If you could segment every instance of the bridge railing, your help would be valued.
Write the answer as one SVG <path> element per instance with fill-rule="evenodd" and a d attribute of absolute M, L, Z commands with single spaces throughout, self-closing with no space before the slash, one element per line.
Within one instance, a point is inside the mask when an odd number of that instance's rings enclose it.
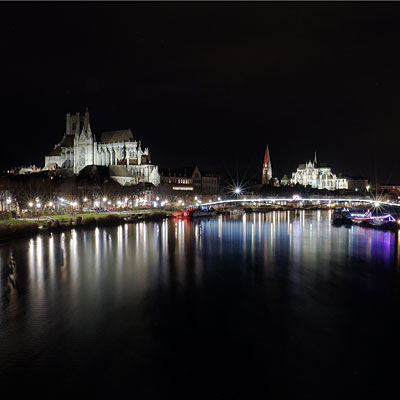
<path fill-rule="evenodd" d="M 373 199 L 351 198 L 295 198 L 297 199 L 289 198 L 282 198 L 271 197 L 267 198 L 256 198 L 228 199 L 195 204 L 191 206 L 209 206 L 226 204 L 239 203 L 277 203 L 281 202 L 300 203 L 311 202 L 328 203 L 361 203 L 370 204 L 375 207 L 385 206 L 389 206 L 400 207 L 400 203 L 395 203 L 384 201 L 378 201 Z"/>

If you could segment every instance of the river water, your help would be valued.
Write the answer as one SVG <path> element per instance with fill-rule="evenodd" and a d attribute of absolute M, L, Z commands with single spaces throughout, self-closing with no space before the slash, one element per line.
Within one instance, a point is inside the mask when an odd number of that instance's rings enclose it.
<path fill-rule="evenodd" d="M 51 234 L 0 244 L 0 392 L 10 391 L 15 394 L 21 391 L 56 396 L 63 394 L 112 398 L 124 392 L 137 399 L 195 398 L 226 399 L 264 398 L 270 394 L 300 398 L 341 398 L 350 394 L 357 397 L 399 398 L 397 383 L 400 344 L 400 269 L 399 246 L 396 233 L 357 227 L 333 227 L 329 211 L 290 211 L 228 217 L 222 216 L 193 222 L 169 220 Z M 11 253 L 16 258 L 18 290 L 8 283 L 7 259 Z"/>

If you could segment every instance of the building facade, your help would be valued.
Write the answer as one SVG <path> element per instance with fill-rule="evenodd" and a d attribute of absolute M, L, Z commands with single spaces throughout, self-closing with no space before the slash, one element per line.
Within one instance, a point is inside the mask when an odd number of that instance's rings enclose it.
<path fill-rule="evenodd" d="M 322 189 L 334 190 L 341 189 L 348 189 L 348 183 L 346 179 L 333 173 L 329 167 L 322 166 L 317 163 L 316 154 L 314 161 L 309 161 L 303 164 L 300 164 L 295 172 L 292 173 L 291 184 L 299 184 L 305 186 L 309 185 L 313 188 Z"/>
<path fill-rule="evenodd" d="M 112 166 L 119 166 L 124 167 L 125 185 L 147 182 L 157 185 L 161 182 L 157 166 L 151 164 L 149 148 L 142 149 L 140 141 L 135 140 L 132 131 L 129 129 L 101 133 L 99 142 L 96 137 L 92 132 L 89 117 L 89 112 L 86 108 L 84 115 L 76 114 L 72 116 L 69 112 L 66 116 L 66 131 L 61 141 L 55 145 L 53 150 L 49 155 L 45 157 L 45 169 L 65 168 L 70 169 L 77 175 L 83 168 L 89 165 Z"/>
<path fill-rule="evenodd" d="M 197 166 L 194 168 L 168 168 L 160 169 L 160 181 L 161 185 L 165 190 L 169 190 L 177 193 L 182 192 L 200 194 L 216 194 L 219 190 L 219 177 L 215 174 L 209 171 L 201 171 Z"/>

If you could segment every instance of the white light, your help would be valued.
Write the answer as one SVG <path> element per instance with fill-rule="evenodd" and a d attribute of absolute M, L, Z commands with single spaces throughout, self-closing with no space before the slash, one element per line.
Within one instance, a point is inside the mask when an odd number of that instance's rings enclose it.
<path fill-rule="evenodd" d="M 38 203 L 36 204 L 37 208 L 40 208 L 42 206 L 40 205 L 42 204 Z"/>
<path fill-rule="evenodd" d="M 367 192 L 368 190 L 369 192 L 370 187 L 368 184 L 366 187 Z"/>
<path fill-rule="evenodd" d="M 128 199 L 129 198 L 125 197 L 125 203 L 128 202 Z"/>
<path fill-rule="evenodd" d="M 33 206 L 33 202 L 29 202 L 29 207 L 32 207 Z"/>
<path fill-rule="evenodd" d="M 380 202 L 379 201 L 375 201 L 374 204 L 374 205 L 377 209 L 380 205 Z"/>
<path fill-rule="evenodd" d="M 234 192 L 237 194 L 239 194 L 241 191 L 241 189 L 239 188 L 235 188 Z"/>
<path fill-rule="evenodd" d="M 194 199 L 197 200 L 198 200 L 198 197 L 196 195 Z"/>
<path fill-rule="evenodd" d="M 103 197 L 102 201 L 105 202 L 107 201 L 107 197 Z"/>
<path fill-rule="evenodd" d="M 221 197 L 218 197 L 218 201 L 222 200 L 221 199 Z"/>
<path fill-rule="evenodd" d="M 11 199 L 7 199 L 6 202 L 8 204 L 12 203 L 11 202 Z"/>
<path fill-rule="evenodd" d="M 86 197 L 82 200 L 85 202 L 88 200 Z"/>
<path fill-rule="evenodd" d="M 51 202 L 49 202 L 49 206 L 52 207 L 53 205 L 53 203 Z"/>
<path fill-rule="evenodd" d="M 156 197 L 156 200 L 159 201 L 159 197 Z"/>
<path fill-rule="evenodd" d="M 111 201 L 108 201 L 109 206 L 111 203 Z"/>

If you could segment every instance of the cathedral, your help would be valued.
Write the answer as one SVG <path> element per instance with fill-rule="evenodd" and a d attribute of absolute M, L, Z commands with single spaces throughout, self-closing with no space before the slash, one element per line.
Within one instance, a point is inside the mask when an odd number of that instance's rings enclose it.
<path fill-rule="evenodd" d="M 61 141 L 55 145 L 53 150 L 49 155 L 45 157 L 45 165 L 44 169 L 67 168 L 77 174 L 87 166 L 92 165 L 106 166 L 116 175 L 115 180 L 125 185 L 130 185 L 142 182 L 148 182 L 157 186 L 160 182 L 160 177 L 157 166 L 151 164 L 149 149 L 147 148 L 142 149 L 140 141 L 135 140 L 130 129 L 120 130 L 108 132 L 104 132 L 99 135 L 100 141 L 96 141 L 96 137 L 92 132 L 89 119 L 89 112 L 87 108 L 84 115 L 76 114 L 72 116 L 69 112 L 66 116 L 66 131 Z"/>
<path fill-rule="evenodd" d="M 298 166 L 297 171 L 292 173 L 291 183 L 294 185 L 296 184 L 300 184 L 305 186 L 309 185 L 313 188 L 322 189 L 334 190 L 339 189 L 348 189 L 348 180 L 331 172 L 331 168 L 324 166 L 318 164 L 316 153 L 313 161 L 309 161 L 305 163 Z"/>

